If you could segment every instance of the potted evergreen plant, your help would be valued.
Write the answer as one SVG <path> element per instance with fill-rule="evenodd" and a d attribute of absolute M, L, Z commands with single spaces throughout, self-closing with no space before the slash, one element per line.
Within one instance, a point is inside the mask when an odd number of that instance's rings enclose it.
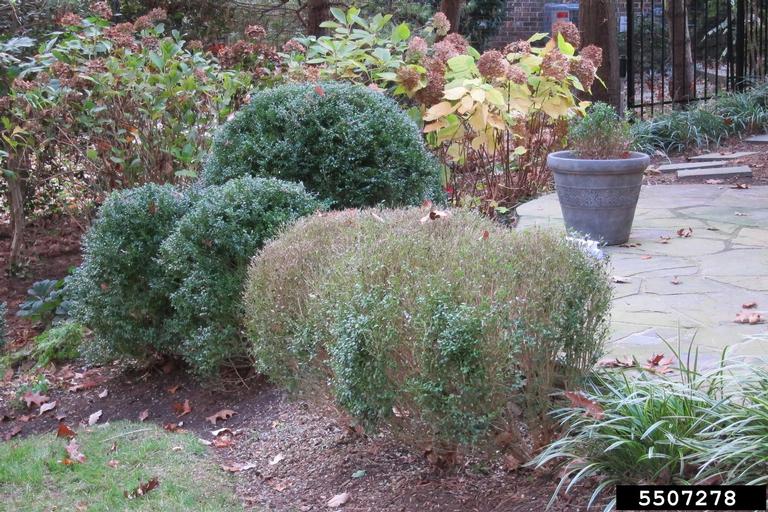
<path fill-rule="evenodd" d="M 620 118 L 612 107 L 603 103 L 595 103 L 585 117 L 573 125 L 569 132 L 569 151 L 554 152 L 548 155 L 547 164 L 554 174 L 556 190 L 567 229 L 608 245 L 618 245 L 628 242 L 644 173 L 650 162 L 649 156 L 642 153 L 630 151 L 631 138 L 628 123 Z"/>

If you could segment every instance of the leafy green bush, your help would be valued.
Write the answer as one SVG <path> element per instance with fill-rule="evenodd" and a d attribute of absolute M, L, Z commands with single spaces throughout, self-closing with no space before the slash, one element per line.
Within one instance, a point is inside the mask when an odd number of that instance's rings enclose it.
<path fill-rule="evenodd" d="M 35 322 L 43 323 L 46 327 L 53 323 L 57 323 L 67 319 L 70 301 L 66 299 L 66 292 L 65 287 L 67 279 L 55 279 L 36 281 L 27 292 L 28 298 L 19 307 L 17 316 L 23 317 Z"/>
<path fill-rule="evenodd" d="M 160 246 L 189 206 L 189 199 L 170 186 L 149 184 L 138 188 L 113 193 L 104 204 L 83 242 L 84 260 L 68 283 L 67 289 L 72 301 L 71 314 L 75 320 L 93 331 L 94 338 L 89 347 L 94 355 L 105 358 L 121 355 L 144 356 L 151 350 L 165 350 L 176 341 L 167 331 L 166 322 L 173 312 L 164 284 L 165 271 L 162 263 L 156 260 Z"/>
<path fill-rule="evenodd" d="M 170 295 L 173 313 L 170 329 L 174 343 L 172 352 L 183 357 L 199 375 L 213 375 L 222 364 L 239 365 L 248 352 L 240 333 L 242 316 L 241 295 L 249 260 L 282 226 L 317 210 L 321 204 L 300 185 L 276 180 L 246 176 L 221 185 L 203 189 L 190 210 L 179 221 L 160 249 L 160 257 L 154 264 L 161 266 L 167 277 L 165 289 Z"/>
<path fill-rule="evenodd" d="M 68 360 L 78 357 L 81 344 L 82 344 L 85 332 L 82 326 L 74 322 L 66 322 L 49 329 L 35 337 L 34 347 L 32 351 L 32 355 L 36 360 L 38 365 L 45 366 L 52 362 Z"/>
<path fill-rule="evenodd" d="M 425 148 L 418 128 L 400 109 L 394 101 L 379 93 L 360 86 L 327 83 L 320 85 L 286 85 L 255 93 L 249 104 L 221 129 L 215 137 L 210 158 L 204 168 L 202 177 L 205 185 L 223 184 L 230 179 L 246 175 L 275 177 L 283 180 L 303 183 L 307 189 L 330 201 L 335 208 L 367 206 L 381 204 L 392 206 L 420 204 L 425 197 L 433 197 L 439 194 L 439 170 L 436 162 Z"/>
<path fill-rule="evenodd" d="M 519 418 L 510 412 L 511 403 L 518 402 L 537 431 L 550 405 L 550 394 L 558 385 L 575 386 L 601 354 L 610 290 L 604 266 L 556 236 L 543 232 L 514 233 L 473 213 L 456 211 L 448 218 L 420 219 L 426 211 L 410 210 L 345 212 L 302 220 L 264 248 L 252 263 L 245 295 L 247 322 L 259 369 L 281 385 L 313 394 L 328 381 L 338 403 L 368 426 L 386 426 L 401 434 L 407 443 L 439 446 L 480 443 L 496 430 L 515 432 Z"/>
<path fill-rule="evenodd" d="M 591 106 L 586 115 L 571 125 L 569 132 L 569 146 L 578 158 L 593 159 L 601 159 L 622 158 L 626 157 L 631 140 L 630 133 L 630 125 L 625 121 L 621 119 L 613 107 L 605 103 L 599 102 Z"/>

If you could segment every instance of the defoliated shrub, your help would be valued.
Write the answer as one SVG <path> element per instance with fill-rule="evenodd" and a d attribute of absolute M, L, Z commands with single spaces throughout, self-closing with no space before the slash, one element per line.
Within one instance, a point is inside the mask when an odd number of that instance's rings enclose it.
<path fill-rule="evenodd" d="M 172 231 L 175 224 L 188 209 L 189 199 L 172 187 L 149 184 L 144 186 L 114 193 L 108 198 L 84 240 L 83 249 L 83 261 L 67 284 L 67 292 L 71 301 L 70 316 L 93 332 L 93 339 L 88 348 L 91 355 L 100 358 L 111 358 L 125 355 L 141 357 L 154 350 L 167 351 L 175 341 L 168 333 L 166 322 L 172 313 L 171 305 L 163 285 L 164 275 L 163 265 L 156 259 L 161 243 Z"/>
<path fill-rule="evenodd" d="M 197 375 L 212 376 L 223 365 L 240 365 L 249 355 L 241 334 L 242 309 L 241 299 L 247 266 L 250 259 L 281 227 L 315 211 L 320 207 L 319 201 L 305 190 L 301 184 L 247 176 L 229 181 L 221 186 L 213 186 L 202 189 L 189 211 L 178 221 L 169 237 L 163 242 L 158 261 L 165 271 L 165 284 L 173 309 L 169 330 L 175 342 L 174 352 L 188 362 Z"/>
<path fill-rule="evenodd" d="M 422 223 L 423 210 L 408 210 L 347 212 L 304 219 L 265 247 L 252 262 L 245 294 L 246 316 L 258 368 L 278 383 L 311 394 L 326 381 L 339 404 L 370 427 L 386 426 L 410 444 L 440 446 L 482 443 L 493 431 L 516 432 L 519 421 L 509 407 L 516 402 L 525 411 L 530 427 L 543 428 L 553 392 L 558 386 L 575 387 L 601 354 L 611 291 L 604 266 L 554 234 L 537 231 L 516 233 L 469 212 L 456 212 L 450 217 Z"/>
<path fill-rule="evenodd" d="M 334 208 L 373 206 L 381 204 L 388 206 L 418 205 L 426 198 L 436 199 L 442 197 L 438 163 L 424 147 L 422 135 L 414 122 L 387 96 L 364 87 L 334 83 L 319 84 L 285 85 L 254 93 L 249 104 L 221 129 L 215 138 L 210 157 L 204 168 L 202 177 L 204 185 L 220 185 L 231 179 L 246 175 L 272 177 L 304 184 L 308 190 L 329 201 Z"/>

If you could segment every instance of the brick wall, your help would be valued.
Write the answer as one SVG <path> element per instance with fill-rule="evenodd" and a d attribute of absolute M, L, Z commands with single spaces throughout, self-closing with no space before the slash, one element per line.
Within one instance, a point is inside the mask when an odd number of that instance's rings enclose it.
<path fill-rule="evenodd" d="M 508 43 L 520 39 L 526 39 L 536 32 L 542 31 L 543 5 L 547 3 L 577 3 L 576 1 L 530 0 L 507 0 L 506 13 L 505 18 L 496 37 L 490 47 L 502 47 Z M 643 2 L 635 0 L 635 11 L 638 12 L 642 3 L 647 11 L 649 4 L 656 3 L 660 6 L 661 0 L 647 0 Z M 626 14 L 626 0 L 616 0 L 618 17 Z"/>

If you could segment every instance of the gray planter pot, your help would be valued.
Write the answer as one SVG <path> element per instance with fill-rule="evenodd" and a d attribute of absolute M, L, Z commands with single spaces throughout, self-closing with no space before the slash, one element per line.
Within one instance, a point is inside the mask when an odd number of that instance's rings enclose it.
<path fill-rule="evenodd" d="M 547 163 L 554 175 L 556 188 L 566 227 L 570 231 L 575 231 L 607 245 L 618 245 L 628 242 L 644 172 L 650 162 L 649 156 L 641 153 L 631 152 L 629 158 L 612 160 L 599 160 L 577 159 L 570 150 L 548 154 Z"/>

